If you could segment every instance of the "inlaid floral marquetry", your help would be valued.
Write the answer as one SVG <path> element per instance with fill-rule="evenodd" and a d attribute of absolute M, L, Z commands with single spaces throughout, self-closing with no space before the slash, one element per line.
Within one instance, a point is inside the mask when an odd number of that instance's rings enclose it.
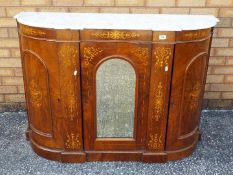
<path fill-rule="evenodd" d="M 66 79 L 65 80 L 65 86 L 64 84 L 65 88 L 66 94 L 68 96 L 75 96 L 74 85 L 72 80 L 69 80 L 68 78 Z"/>
<path fill-rule="evenodd" d="M 134 39 L 140 37 L 140 35 L 138 33 L 134 32 L 118 31 L 105 31 L 103 32 L 96 32 L 91 35 L 95 36 L 96 38 L 105 39 L 112 39 L 116 40 L 121 39 Z"/>
<path fill-rule="evenodd" d="M 162 89 L 163 89 L 162 82 L 159 82 L 157 87 L 155 88 L 153 103 L 153 109 L 152 118 L 156 120 L 154 121 L 159 121 L 159 119 L 160 119 L 163 107 L 163 97 L 164 97 Z"/>
<path fill-rule="evenodd" d="M 84 63 L 87 65 L 89 65 L 94 58 L 100 53 L 103 51 L 102 49 L 94 47 L 85 47 L 84 50 Z"/>
<path fill-rule="evenodd" d="M 149 52 L 148 48 L 147 48 L 137 47 L 139 48 L 135 48 L 131 50 L 131 54 L 132 52 L 137 58 L 138 56 L 138 58 L 142 64 L 143 64 L 147 65 L 148 63 L 148 52 Z"/>
<path fill-rule="evenodd" d="M 33 148 L 40 156 L 57 161 L 79 163 L 90 161 L 105 161 L 118 160 L 133 161 L 137 160 L 147 163 L 163 162 L 180 159 L 189 155 L 194 151 L 198 141 L 197 137 L 200 117 L 200 110 L 209 56 L 210 42 L 217 18 L 206 16 L 155 15 L 99 14 L 90 13 L 86 14 L 52 13 L 23 12 L 16 15 L 21 49 L 21 56 L 28 109 L 28 121 L 27 138 L 32 144 Z M 194 22 L 187 25 L 187 19 Z"/>
<path fill-rule="evenodd" d="M 76 112 L 77 106 L 77 101 L 75 93 L 74 81 L 73 72 L 75 69 L 76 65 L 76 61 L 78 53 L 78 49 L 76 45 L 72 45 L 62 44 L 59 50 L 58 54 L 60 57 L 60 64 L 62 67 L 61 74 L 62 84 L 62 91 L 65 98 L 64 108 L 64 112 L 65 112 L 64 118 L 69 120 L 72 121 L 76 118 L 77 114 Z"/>
<path fill-rule="evenodd" d="M 77 134 L 71 133 L 67 133 L 66 136 L 65 148 L 74 150 L 75 149 L 80 149 L 81 145 L 79 135 Z"/>
<path fill-rule="evenodd" d="M 73 121 L 76 116 L 75 114 L 76 110 L 76 101 L 75 96 L 69 96 L 71 97 L 67 97 L 67 102 L 68 100 L 66 108 L 66 118 L 69 118 L 69 120 Z"/>
<path fill-rule="evenodd" d="M 188 39 L 195 39 L 207 37 L 209 35 L 209 31 L 207 30 L 198 30 L 194 32 L 193 31 L 191 32 L 185 33 L 184 36 Z"/>
<path fill-rule="evenodd" d="M 64 45 L 60 48 L 59 53 L 59 54 L 62 58 L 63 59 L 63 63 L 67 64 L 65 65 L 68 66 L 72 65 L 72 62 L 73 58 L 77 58 L 77 52 L 78 54 L 77 47 L 73 45 Z"/>
<path fill-rule="evenodd" d="M 162 47 L 159 47 L 155 48 L 154 54 L 156 59 L 156 60 L 155 64 L 161 67 L 164 67 L 168 65 L 169 57 L 170 57 L 172 53 L 172 49 L 170 48 Z"/>
<path fill-rule="evenodd" d="M 41 30 L 37 29 L 36 29 L 26 26 L 21 26 L 21 30 L 23 34 L 34 36 L 45 36 L 46 34 L 47 33 Z"/>
<path fill-rule="evenodd" d="M 196 82 L 192 88 L 192 89 L 189 95 L 190 97 L 190 109 L 192 110 L 196 110 L 196 109 L 198 106 L 198 101 L 201 91 L 201 86 L 199 82 Z"/>
<path fill-rule="evenodd" d="M 162 138 L 162 136 L 156 133 L 154 134 L 150 134 L 150 136 L 148 144 L 148 148 L 153 150 L 157 150 L 162 147 L 163 147 Z"/>
<path fill-rule="evenodd" d="M 36 107 L 40 107 L 42 104 L 42 94 L 41 89 L 37 83 L 36 84 L 35 80 L 32 80 L 29 85 L 30 97 L 31 97 L 30 99 L 32 104 Z"/>

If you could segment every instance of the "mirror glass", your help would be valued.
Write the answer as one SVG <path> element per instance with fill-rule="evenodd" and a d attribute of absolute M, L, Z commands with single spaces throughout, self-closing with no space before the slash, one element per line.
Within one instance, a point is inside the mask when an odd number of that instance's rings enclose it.
<path fill-rule="evenodd" d="M 136 79 L 136 75 L 134 69 L 131 64 L 124 60 L 118 58 L 114 58 L 106 61 L 101 64 L 97 71 L 96 76 L 96 103 L 97 125 L 97 137 L 102 137 L 114 138 L 125 137 L 123 138 L 133 137 L 134 125 L 135 98 Z"/>

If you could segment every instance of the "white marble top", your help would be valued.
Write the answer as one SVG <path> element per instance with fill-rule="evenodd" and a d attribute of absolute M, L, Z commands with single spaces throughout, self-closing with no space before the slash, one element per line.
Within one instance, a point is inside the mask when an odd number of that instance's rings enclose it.
<path fill-rule="evenodd" d="M 157 14 L 117 14 L 95 13 L 71 13 L 37 12 L 21 12 L 15 16 L 15 17 L 19 23 L 31 26 L 44 28 L 65 29 L 116 29 L 141 30 L 164 31 L 171 31 L 194 30 L 203 29 L 212 27 L 216 25 L 219 20 L 213 16 L 209 15 L 179 15 Z"/>

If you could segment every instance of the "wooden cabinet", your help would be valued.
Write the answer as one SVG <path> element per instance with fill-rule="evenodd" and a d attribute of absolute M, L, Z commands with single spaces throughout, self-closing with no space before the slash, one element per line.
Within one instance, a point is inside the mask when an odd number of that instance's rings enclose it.
<path fill-rule="evenodd" d="M 191 154 L 195 148 L 199 138 L 199 121 L 207 69 L 212 30 L 211 28 L 196 30 L 174 31 L 132 30 L 100 29 L 84 29 L 80 30 L 74 29 L 55 29 L 34 27 L 18 23 L 26 97 L 28 110 L 28 124 L 27 136 L 31 143 L 33 150 L 39 155 L 48 159 L 67 162 L 104 161 L 121 160 L 125 161 L 162 162 L 180 159 Z"/>

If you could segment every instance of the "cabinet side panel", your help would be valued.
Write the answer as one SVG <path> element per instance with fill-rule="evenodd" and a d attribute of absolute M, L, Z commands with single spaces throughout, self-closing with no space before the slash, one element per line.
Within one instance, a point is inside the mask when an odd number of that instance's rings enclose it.
<path fill-rule="evenodd" d="M 29 133 L 31 141 L 41 146 L 51 148 L 62 148 L 62 137 L 60 133 L 62 121 L 60 120 L 61 108 L 60 100 L 59 79 L 59 67 L 56 50 L 58 49 L 55 42 L 44 40 L 39 40 L 36 38 L 30 38 L 26 36 L 20 35 L 21 49 L 22 61 L 24 76 L 24 80 L 26 92 L 26 98 L 28 107 L 29 123 Z"/>
<path fill-rule="evenodd" d="M 205 39 L 207 40 L 197 42 L 181 43 L 176 44 L 174 62 L 171 93 L 169 114 L 167 136 L 167 150 L 173 150 L 184 149 L 194 144 L 197 140 L 199 132 L 199 121 L 200 115 L 201 105 L 204 89 L 205 80 L 207 67 L 209 43 L 210 39 Z"/>
<path fill-rule="evenodd" d="M 22 59 L 22 63 L 26 93 L 29 120 L 28 137 L 31 142 L 33 150 L 39 155 L 48 159 L 69 162 L 83 162 L 86 158 L 84 153 L 79 151 L 83 149 L 82 138 L 81 101 L 80 80 L 79 47 L 78 41 L 79 39 L 79 31 L 75 30 L 58 30 L 27 27 L 23 29 L 22 28 L 21 24 L 18 24 Z"/>
<path fill-rule="evenodd" d="M 191 59 L 191 62 L 186 66 L 184 74 L 183 90 L 182 94 L 183 94 L 182 98 L 181 103 L 182 108 L 180 112 L 180 118 L 181 116 L 180 123 L 181 125 L 179 133 L 180 137 L 184 138 L 191 134 L 196 132 L 198 128 L 199 115 L 200 101 L 201 92 L 204 87 L 203 80 L 204 80 L 206 63 L 207 63 L 207 54 L 206 52 L 202 52 Z"/>
<path fill-rule="evenodd" d="M 49 82 L 48 75 L 48 71 L 47 67 L 41 58 L 31 51 L 27 50 L 26 49 L 23 53 L 23 58 L 25 65 L 26 80 L 28 85 L 28 105 L 30 116 L 30 128 L 36 133 L 43 136 L 50 137 L 52 136 L 52 123 L 51 112 L 50 103 L 49 88 L 48 84 Z"/>

